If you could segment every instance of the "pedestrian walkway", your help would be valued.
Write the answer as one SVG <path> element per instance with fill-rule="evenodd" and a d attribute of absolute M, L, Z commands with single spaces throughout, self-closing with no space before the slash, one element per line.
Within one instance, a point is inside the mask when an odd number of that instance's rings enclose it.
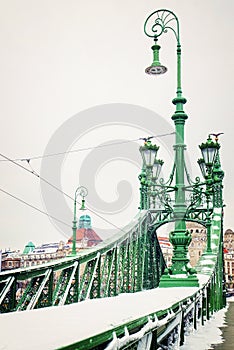
<path fill-rule="evenodd" d="M 233 350 L 234 348 L 234 301 L 231 301 L 227 312 L 225 316 L 225 320 L 226 326 L 220 328 L 222 332 L 222 335 L 224 339 L 224 342 L 220 344 L 212 346 L 216 350 Z"/>

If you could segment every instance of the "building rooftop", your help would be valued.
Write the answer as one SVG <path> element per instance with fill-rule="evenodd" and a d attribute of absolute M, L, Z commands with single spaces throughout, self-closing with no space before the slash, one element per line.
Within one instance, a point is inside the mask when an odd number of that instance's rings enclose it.
<path fill-rule="evenodd" d="M 25 247 L 23 251 L 23 254 L 29 254 L 30 253 L 35 249 L 35 245 L 30 241 Z"/>
<path fill-rule="evenodd" d="M 87 241 L 87 246 L 90 247 L 99 243 L 103 241 L 102 240 L 93 229 L 89 228 L 88 229 L 84 228 L 78 228 L 76 232 L 76 241 L 78 242 Z M 68 240 L 68 244 L 71 244 L 73 239 L 72 235 Z"/>

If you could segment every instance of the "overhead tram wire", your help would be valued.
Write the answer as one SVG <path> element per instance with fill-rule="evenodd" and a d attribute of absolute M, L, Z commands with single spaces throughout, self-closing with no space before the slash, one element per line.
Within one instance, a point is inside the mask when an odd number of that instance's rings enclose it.
<path fill-rule="evenodd" d="M 43 158 L 47 156 L 54 156 L 56 155 L 70 153 L 85 150 L 104 147 L 106 146 L 110 146 L 110 143 L 109 145 L 104 145 L 83 149 L 81 149 L 54 154 L 37 157 L 28 158 L 20 159 L 11 159 L 1 153 L 0 152 L 0 156 L 4 158 L 4 160 L 0 160 L 0 162 L 3 161 L 7 161 L 11 162 L 26 171 L 32 174 L 38 178 L 42 181 L 46 183 L 53 188 L 61 193 L 65 196 L 70 199 L 74 202 L 74 198 L 69 195 L 48 181 L 40 176 L 37 172 L 34 171 L 30 163 L 30 160 L 35 159 Z M 92 213 L 113 227 L 125 233 L 125 231 L 119 227 L 103 217 L 99 214 L 93 210 L 91 208 L 87 207 Z M 30 206 L 51 218 L 68 226 L 71 227 L 71 226 L 45 212 L 44 212 L 26 202 L 24 203 Z M 31 169 L 31 170 L 28 169 L 15 161 L 18 161 L 16 160 L 27 161 Z M 171 135 L 176 133 L 174 132 L 170 133 L 160 135 L 150 136 L 152 138 L 161 137 Z M 0 189 L 3 192 L 14 198 L 20 200 L 18 201 L 24 202 L 24 201 L 11 194 L 4 190 Z M 118 144 L 126 143 L 140 140 L 143 138 L 137 138 L 139 139 L 125 141 L 120 143 L 112 143 L 111 145 Z M 80 205 L 81 203 L 76 200 L 76 203 Z"/>
<path fill-rule="evenodd" d="M 70 228 L 72 228 L 72 226 L 57 218 L 51 215 L 50 215 L 42 210 L 27 202 L 4 190 L 5 189 L 0 188 L 0 191 L 6 194 L 22 203 L 28 206 L 45 215 L 57 221 Z"/>
<path fill-rule="evenodd" d="M 32 169 L 31 164 L 30 166 L 32 170 L 30 170 L 13 160 L 6 156 L 1 153 L 0 152 L 0 156 L 4 158 L 8 161 L 11 162 L 19 167 L 32 174 L 38 178 L 42 181 L 46 183 L 53 188 L 61 193 L 65 196 L 70 199 L 74 202 L 74 198 L 69 195 L 51 183 L 42 177 L 36 172 Z M 125 233 L 125 231 L 108 220 L 104 218 L 93 210 L 88 207 L 87 207 L 93 214 L 100 218 L 107 223 L 111 225 L 117 229 Z M 80 202 L 76 200 L 76 203 L 80 205 L 82 204 Z M 28 164 L 30 161 L 28 158 L 27 160 Z M 48 215 L 49 217 L 49 214 Z"/>
<path fill-rule="evenodd" d="M 25 157 L 20 158 L 12 159 L 12 161 L 24 161 L 42 159 L 50 157 L 73 153 L 79 152 L 96 149 L 109 147 L 112 146 L 124 144 L 137 141 L 143 140 L 145 138 L 136 138 L 138 139 L 133 139 L 119 142 L 115 142 L 107 144 L 105 144 L 97 146 L 83 148 L 79 148 L 79 149 L 61 152 L 54 153 L 42 155 L 41 156 Z M 150 136 L 145 139 L 157 138 L 171 135 L 175 134 L 175 132 L 171 132 L 171 133 L 162 134 Z M 2 160 L 0 160 L 0 162 L 9 161 L 6 159 Z"/>

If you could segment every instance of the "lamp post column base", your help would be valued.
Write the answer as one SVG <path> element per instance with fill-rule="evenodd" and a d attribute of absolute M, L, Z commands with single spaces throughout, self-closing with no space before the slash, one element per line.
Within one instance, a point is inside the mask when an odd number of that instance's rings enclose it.
<path fill-rule="evenodd" d="M 199 287 L 199 281 L 196 275 L 183 276 L 181 275 L 168 275 L 170 274 L 161 276 L 160 282 L 159 284 L 159 288 L 182 287 Z"/>

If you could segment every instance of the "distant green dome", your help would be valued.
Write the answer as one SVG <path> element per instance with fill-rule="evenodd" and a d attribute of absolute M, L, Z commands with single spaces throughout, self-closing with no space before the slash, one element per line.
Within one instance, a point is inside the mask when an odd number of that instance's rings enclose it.
<path fill-rule="evenodd" d="M 35 245 L 31 242 L 29 242 L 25 247 L 23 251 L 23 254 L 28 254 L 32 252 L 35 248 Z"/>
<path fill-rule="evenodd" d="M 91 217 L 88 215 L 82 215 L 81 217 L 80 215 L 79 222 L 79 228 L 91 229 Z"/>

